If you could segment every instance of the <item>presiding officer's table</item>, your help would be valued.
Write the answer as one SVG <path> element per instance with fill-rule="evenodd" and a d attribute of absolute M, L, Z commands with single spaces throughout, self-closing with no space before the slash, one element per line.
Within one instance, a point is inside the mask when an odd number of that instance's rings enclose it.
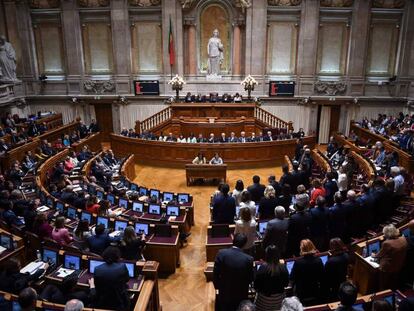
<path fill-rule="evenodd" d="M 217 179 L 226 182 L 226 178 L 227 166 L 226 164 L 219 165 L 201 164 L 203 165 L 193 164 L 186 164 L 186 174 L 187 186 L 189 186 L 194 179 L 202 178 L 203 179 Z"/>

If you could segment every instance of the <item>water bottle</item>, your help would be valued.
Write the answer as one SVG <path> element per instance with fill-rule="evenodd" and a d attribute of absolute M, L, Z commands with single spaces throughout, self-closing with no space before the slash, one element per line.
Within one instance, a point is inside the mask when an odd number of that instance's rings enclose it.
<path fill-rule="evenodd" d="M 40 250 L 37 250 L 36 252 L 36 256 L 38 261 L 41 261 L 42 257 L 41 259 L 41 254 Z"/>

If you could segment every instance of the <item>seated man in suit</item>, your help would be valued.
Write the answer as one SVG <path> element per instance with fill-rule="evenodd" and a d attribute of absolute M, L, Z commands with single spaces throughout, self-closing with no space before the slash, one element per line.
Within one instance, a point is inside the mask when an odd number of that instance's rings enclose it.
<path fill-rule="evenodd" d="M 260 178 L 258 175 L 254 175 L 256 176 L 253 176 L 253 184 L 248 187 L 247 189 L 251 195 L 253 201 L 255 202 L 259 202 L 260 200 L 264 195 L 265 186 L 262 184 L 260 184 Z"/>
<path fill-rule="evenodd" d="M 235 234 L 233 241 L 233 247 L 220 250 L 217 255 L 215 261 L 213 274 L 214 276 L 213 282 L 215 287 L 218 292 L 216 306 L 218 311 L 236 311 L 241 301 L 248 298 L 248 291 L 250 283 L 253 281 L 253 258 L 242 251 L 243 246 L 247 243 L 247 237 L 243 234 Z"/>
<path fill-rule="evenodd" d="M 228 140 L 228 142 L 233 143 L 234 143 L 238 142 L 238 138 L 236 137 L 234 132 L 231 132 L 230 136 Z"/>
<path fill-rule="evenodd" d="M 129 276 L 127 268 L 124 263 L 119 263 L 120 255 L 120 250 L 116 247 L 110 246 L 103 252 L 102 256 L 105 262 L 105 263 L 97 267 L 94 272 L 94 281 L 96 293 L 96 299 L 95 307 L 105 309 L 125 310 L 129 310 L 129 298 L 127 292 Z"/>
<path fill-rule="evenodd" d="M 209 137 L 207 142 L 210 143 L 215 143 L 216 141 L 214 133 L 210 133 L 210 137 Z"/>
<path fill-rule="evenodd" d="M 190 92 L 188 92 L 185 97 L 185 99 L 184 99 L 186 103 L 189 103 L 194 101 L 193 98 L 193 97 Z"/>
<path fill-rule="evenodd" d="M 206 138 L 203 137 L 203 134 L 200 133 L 198 136 L 197 141 L 197 143 L 205 143 L 206 142 Z"/>
<path fill-rule="evenodd" d="M 248 139 L 247 139 L 244 131 L 243 130 L 240 134 L 240 136 L 238 140 L 239 142 L 244 143 L 248 141 Z"/>
<path fill-rule="evenodd" d="M 104 251 L 110 244 L 112 240 L 108 234 L 105 229 L 105 226 L 102 224 L 100 224 L 95 227 L 95 235 L 90 236 L 87 240 L 87 242 L 90 252 L 100 255 L 104 252 Z"/>
<path fill-rule="evenodd" d="M 234 223 L 234 218 L 236 214 L 236 205 L 235 200 L 233 196 L 229 196 L 229 184 L 223 184 L 220 189 L 220 193 L 214 201 L 213 208 L 212 217 L 215 224 L 229 224 Z"/>
<path fill-rule="evenodd" d="M 273 141 L 273 139 L 272 132 L 270 131 L 268 131 L 266 135 L 266 136 L 263 137 L 263 141 Z"/>
<path fill-rule="evenodd" d="M 218 141 L 220 143 L 224 143 L 228 142 L 228 140 L 225 133 L 223 133 L 225 132 L 221 133 L 221 136 Z"/>
<path fill-rule="evenodd" d="M 247 138 L 247 141 L 250 142 L 254 142 L 258 141 L 258 137 L 257 139 L 255 132 L 252 132 L 250 137 Z"/>

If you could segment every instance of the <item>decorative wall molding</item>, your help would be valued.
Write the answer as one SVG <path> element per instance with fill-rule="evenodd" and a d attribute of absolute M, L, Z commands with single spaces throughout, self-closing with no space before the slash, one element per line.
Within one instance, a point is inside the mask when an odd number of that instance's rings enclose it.
<path fill-rule="evenodd" d="M 129 5 L 136 7 L 144 7 L 157 6 L 161 5 L 161 0 L 129 0 Z"/>
<path fill-rule="evenodd" d="M 98 94 L 109 93 L 115 91 L 115 85 L 114 81 L 108 80 L 110 81 L 92 80 L 88 80 L 84 81 L 84 90 L 88 92 Z"/>
<path fill-rule="evenodd" d="M 268 5 L 273 6 L 297 6 L 301 4 L 302 0 L 268 0 Z"/>
<path fill-rule="evenodd" d="M 337 81 L 339 82 L 323 81 L 317 81 L 314 86 L 314 89 L 317 94 L 324 95 L 334 96 L 337 95 L 343 95 L 347 89 L 347 85 L 343 82 Z"/>
<path fill-rule="evenodd" d="M 240 9 L 244 12 L 247 8 L 251 7 L 252 3 L 252 0 L 233 0 L 231 1 L 234 6 L 235 7 Z M 193 8 L 193 6 L 200 0 L 179 0 L 183 9 L 185 10 Z"/>
<path fill-rule="evenodd" d="M 87 8 L 96 7 L 106 7 L 110 5 L 110 0 L 78 0 L 78 5 L 81 7 L 89 7 Z"/>
<path fill-rule="evenodd" d="M 320 0 L 320 6 L 323 7 L 349 7 L 353 6 L 353 0 Z"/>
<path fill-rule="evenodd" d="M 400 9 L 404 7 L 406 3 L 406 0 L 373 0 L 372 5 L 373 8 L 383 8 Z"/>
<path fill-rule="evenodd" d="M 30 8 L 33 9 L 48 9 L 59 8 L 60 6 L 60 0 L 30 0 L 29 3 Z"/>

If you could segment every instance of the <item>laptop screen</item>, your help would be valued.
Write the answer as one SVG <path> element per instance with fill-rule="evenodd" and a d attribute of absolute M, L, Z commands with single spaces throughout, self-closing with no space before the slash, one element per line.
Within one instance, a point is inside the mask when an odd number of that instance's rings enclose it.
<path fill-rule="evenodd" d="M 112 194 L 108 194 L 107 196 L 107 200 L 109 201 L 111 205 L 115 205 L 115 196 Z"/>
<path fill-rule="evenodd" d="M 259 232 L 260 234 L 264 234 L 265 231 L 267 227 L 268 222 L 259 222 Z"/>
<path fill-rule="evenodd" d="M 118 204 L 118 206 L 126 209 L 128 206 L 128 200 L 123 198 L 120 198 Z"/>
<path fill-rule="evenodd" d="M 179 195 L 178 193 L 178 202 L 183 203 L 188 203 L 189 201 L 189 194 L 180 193 Z"/>
<path fill-rule="evenodd" d="M 148 190 L 147 188 L 143 187 L 139 187 L 139 195 L 142 196 L 147 196 Z"/>
<path fill-rule="evenodd" d="M 142 202 L 133 202 L 132 210 L 136 212 L 138 212 L 142 213 L 143 212 L 143 208 L 144 206 Z"/>
<path fill-rule="evenodd" d="M 125 263 L 126 267 L 127 267 L 128 273 L 130 278 L 134 278 L 135 276 L 135 267 L 134 263 Z"/>
<path fill-rule="evenodd" d="M 285 262 L 287 270 L 288 270 L 289 275 L 290 275 L 293 268 L 294 262 L 296 261 L 292 260 L 286 260 Z"/>
<path fill-rule="evenodd" d="M 88 213 L 89 212 L 82 211 L 81 216 L 81 220 L 85 220 L 88 221 L 89 224 L 91 224 L 92 220 L 92 214 Z"/>
<path fill-rule="evenodd" d="M 96 194 L 96 196 L 99 200 L 103 200 L 104 198 L 104 193 L 101 191 L 97 191 Z"/>
<path fill-rule="evenodd" d="M 130 190 L 134 191 L 138 191 L 138 185 L 134 184 L 131 184 L 130 186 Z"/>
<path fill-rule="evenodd" d="M 150 192 L 150 198 L 154 198 L 155 197 L 157 199 L 159 199 L 160 191 L 155 189 L 151 189 Z"/>
<path fill-rule="evenodd" d="M 64 256 L 64 267 L 68 269 L 77 270 L 81 269 L 80 268 L 80 266 L 81 258 L 78 256 L 66 254 Z"/>
<path fill-rule="evenodd" d="M 377 241 L 369 243 L 367 243 L 367 255 L 370 256 L 373 254 L 371 253 L 378 253 L 380 250 L 381 245 L 379 240 L 377 240 Z"/>
<path fill-rule="evenodd" d="M 408 237 L 410 236 L 410 230 L 411 229 L 407 228 L 403 230 L 402 233 L 403 236 Z"/>
<path fill-rule="evenodd" d="M 71 207 L 68 207 L 67 212 L 67 217 L 71 219 L 76 219 L 76 209 Z"/>
<path fill-rule="evenodd" d="M 325 265 L 328 260 L 328 255 L 322 255 L 324 256 L 320 256 L 320 258 L 322 261 L 323 265 Z"/>
<path fill-rule="evenodd" d="M 177 206 L 167 206 L 166 213 L 169 216 L 179 216 L 179 214 L 180 208 Z"/>
<path fill-rule="evenodd" d="M 160 205 L 152 204 L 150 204 L 149 207 L 149 214 L 159 215 L 161 214 L 161 210 Z"/>
<path fill-rule="evenodd" d="M 89 273 L 93 274 L 95 270 L 95 268 L 105 263 L 104 262 L 103 260 L 90 259 L 89 262 Z"/>
<path fill-rule="evenodd" d="M 0 234 L 0 245 L 5 248 L 9 250 L 12 250 L 13 248 L 13 240 L 12 236 L 5 234 Z"/>
<path fill-rule="evenodd" d="M 51 208 L 53 208 L 54 204 L 54 200 L 50 197 L 48 197 L 46 201 L 46 205 Z"/>
<path fill-rule="evenodd" d="M 116 222 L 115 220 L 115 231 L 124 231 L 127 226 L 128 226 L 128 222 L 124 221 L 117 220 Z"/>
<path fill-rule="evenodd" d="M 105 228 L 106 229 L 108 228 L 109 220 L 108 218 L 99 216 L 98 218 L 97 216 L 97 220 L 96 224 L 98 224 L 96 225 L 103 224 Z"/>
<path fill-rule="evenodd" d="M 55 265 L 57 265 L 57 252 L 53 250 L 44 248 L 43 251 L 42 257 L 42 261 L 51 264 L 49 263 L 53 263 Z"/>
<path fill-rule="evenodd" d="M 164 192 L 163 195 L 163 201 L 168 202 L 173 201 L 174 197 L 174 194 L 169 192 Z"/>
<path fill-rule="evenodd" d="M 353 305 L 353 309 L 357 311 L 364 311 L 364 304 L 362 303 L 357 304 Z"/>
<path fill-rule="evenodd" d="M 64 204 L 61 202 L 56 202 L 56 208 L 58 212 L 59 210 L 59 213 L 63 213 L 64 211 Z"/>
<path fill-rule="evenodd" d="M 135 232 L 138 234 L 143 234 L 148 235 L 149 231 L 149 224 L 143 223 L 135 223 Z"/>

